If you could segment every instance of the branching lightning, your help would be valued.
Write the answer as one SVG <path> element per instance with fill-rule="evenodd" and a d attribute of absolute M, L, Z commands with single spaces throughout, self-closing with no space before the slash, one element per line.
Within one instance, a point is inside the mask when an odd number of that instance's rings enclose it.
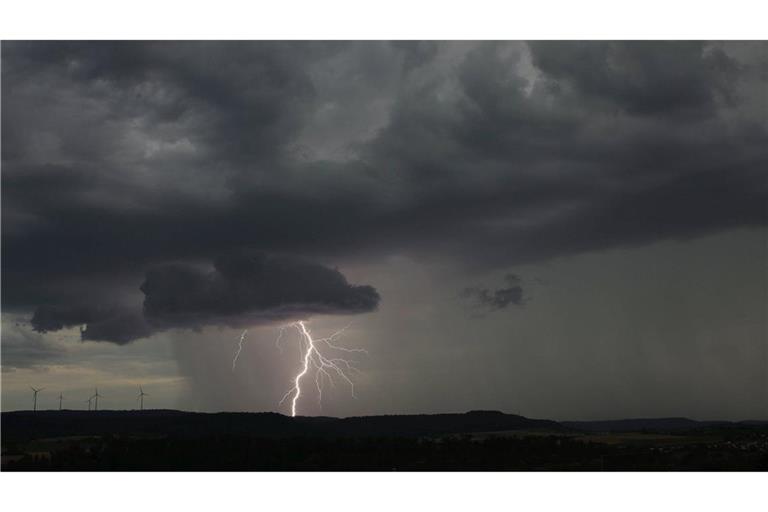
<path fill-rule="evenodd" d="M 302 394 L 301 382 L 306 375 L 313 372 L 316 386 L 318 391 L 318 401 L 322 407 L 322 391 L 325 380 L 334 386 L 334 374 L 349 385 L 353 397 L 355 397 L 354 384 L 349 375 L 359 372 L 353 361 L 324 354 L 323 350 L 348 353 L 368 353 L 364 349 L 343 347 L 334 343 L 338 337 L 342 335 L 348 326 L 325 338 L 314 338 L 303 320 L 290 324 L 298 330 L 300 340 L 301 364 L 301 369 L 293 380 L 293 385 L 285 394 L 280 401 L 281 405 L 291 396 L 291 415 L 295 417 L 298 401 Z M 283 333 L 283 327 L 276 343 L 278 347 Z"/>
<path fill-rule="evenodd" d="M 232 363 L 232 371 L 234 372 L 236 365 L 236 363 L 242 350 L 245 337 L 247 333 L 247 329 L 241 333 L 239 340 L 238 347 L 235 353 Z"/>

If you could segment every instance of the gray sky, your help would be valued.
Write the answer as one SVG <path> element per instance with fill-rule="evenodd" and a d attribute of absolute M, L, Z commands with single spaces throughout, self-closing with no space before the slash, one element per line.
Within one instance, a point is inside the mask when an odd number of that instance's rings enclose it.
<path fill-rule="evenodd" d="M 278 403 L 301 366 L 297 332 L 288 327 L 278 348 L 279 327 L 303 319 L 318 336 L 349 326 L 337 343 L 359 348 L 354 399 L 342 379 L 324 387 L 321 409 L 312 378 L 306 379 L 299 413 L 339 415 L 491 409 L 557 419 L 659 416 L 736 419 L 768 418 L 768 354 L 766 250 L 766 43 L 643 42 L 423 43 L 136 43 L 13 42 L 2 45 L 2 409 L 29 408 L 30 386 L 46 386 L 39 403 L 52 408 L 63 391 L 67 407 L 80 407 L 98 384 L 104 408 L 132 408 L 139 383 L 150 393 L 146 406 L 207 410 L 291 410 Z M 241 332 L 249 330 L 236 369 L 231 362 Z"/>

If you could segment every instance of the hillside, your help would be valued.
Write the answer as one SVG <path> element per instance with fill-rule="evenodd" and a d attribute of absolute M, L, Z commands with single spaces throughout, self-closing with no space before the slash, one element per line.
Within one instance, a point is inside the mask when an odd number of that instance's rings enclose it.
<path fill-rule="evenodd" d="M 474 411 L 462 414 L 402 415 L 339 418 L 321 417 L 289 417 L 275 413 L 198 413 L 169 410 L 121 411 L 16 411 L 2 414 L 2 442 L 58 437 L 109 435 L 159 435 L 190 438 L 218 435 L 245 435 L 251 437 L 282 438 L 295 437 L 414 437 L 464 433 L 517 430 L 546 430 L 556 432 L 563 432 L 566 428 L 554 421 L 533 419 L 494 411 Z"/>

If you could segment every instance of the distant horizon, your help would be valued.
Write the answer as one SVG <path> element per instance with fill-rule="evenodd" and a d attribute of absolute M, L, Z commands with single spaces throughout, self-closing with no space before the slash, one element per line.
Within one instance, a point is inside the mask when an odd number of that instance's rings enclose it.
<path fill-rule="evenodd" d="M 296 418 L 332 418 L 337 419 L 394 416 L 426 416 L 449 415 L 464 415 L 476 413 L 498 413 L 509 416 L 518 416 L 528 419 L 540 419 L 552 421 L 559 423 L 592 423 L 653 420 L 687 420 L 700 423 L 717 422 L 735 424 L 749 422 L 768 423 L 768 419 L 746 418 L 739 420 L 726 420 L 714 418 L 708 418 L 704 419 L 685 416 L 661 416 L 588 419 L 563 419 L 534 417 L 521 414 L 496 410 L 469 410 L 467 411 L 424 413 L 393 413 L 371 414 L 355 416 L 297 415 Z M 144 410 L 134 409 L 101 409 L 97 411 L 84 409 L 39 409 L 35 411 L 29 409 L 5 410 L 1 413 L 37 413 L 76 412 L 92 413 L 113 412 L 125 413 L 159 412 L 163 411 L 196 414 L 274 414 L 288 418 L 292 415 L 274 411 L 200 411 L 164 408 L 144 408 Z"/>

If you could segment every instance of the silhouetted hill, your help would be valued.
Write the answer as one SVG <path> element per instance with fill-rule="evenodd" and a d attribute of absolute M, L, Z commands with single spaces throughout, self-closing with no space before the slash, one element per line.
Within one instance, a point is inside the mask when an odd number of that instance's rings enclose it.
<path fill-rule="evenodd" d="M 563 427 L 555 421 L 533 419 L 494 411 L 474 411 L 462 414 L 402 415 L 339 418 L 321 417 L 289 417 L 275 413 L 197 413 L 168 410 L 121 411 L 18 411 L 2 413 L 2 441 L 18 441 L 54 437 L 110 435 L 161 435 L 190 438 L 218 435 L 243 435 L 253 437 L 282 438 L 291 437 L 413 437 L 463 433 L 514 430 L 539 430 L 564 431 Z"/>
<path fill-rule="evenodd" d="M 289 417 L 274 413 L 197 413 L 168 410 L 138 411 L 22 411 L 2 413 L 2 471 L 280 471 L 362 471 L 403 470 L 420 471 L 559 470 L 768 470 L 768 429 L 763 422 L 698 422 L 683 418 L 673 418 L 561 423 L 492 411 L 474 411 L 462 414 L 400 415 L 340 418 L 326 417 Z"/>
<path fill-rule="evenodd" d="M 517 415 L 503 413 L 496 411 L 473 411 L 463 414 L 401 415 L 354 417 L 341 419 L 335 427 L 340 429 L 345 435 L 352 435 L 361 432 L 374 436 L 403 435 L 413 436 L 516 430 L 545 430 L 557 432 L 566 430 L 559 423 L 550 420 L 532 419 Z"/>
<path fill-rule="evenodd" d="M 682 417 L 674 418 L 648 418 L 592 421 L 568 421 L 560 422 L 563 426 L 577 430 L 593 432 L 623 432 L 648 431 L 664 431 L 687 430 L 708 427 L 735 425 L 735 423 L 724 421 L 697 421 Z"/>
<path fill-rule="evenodd" d="M 119 411 L 65 411 L 18 411 L 2 413 L 2 439 L 4 443 L 56 437 L 121 435 L 142 436 L 165 436 L 189 439 L 224 435 L 269 438 L 312 437 L 335 438 L 388 437 L 418 437 L 468 433 L 515 431 L 543 431 L 555 433 L 586 432 L 681 431 L 713 427 L 735 427 L 766 426 L 768 422 L 752 421 L 736 423 L 720 421 L 697 421 L 685 418 L 656 418 L 595 421 L 572 421 L 558 422 L 493 411 L 473 411 L 453 414 L 391 415 L 340 418 L 326 417 L 290 417 L 275 413 L 202 413 L 171 410 Z"/>

